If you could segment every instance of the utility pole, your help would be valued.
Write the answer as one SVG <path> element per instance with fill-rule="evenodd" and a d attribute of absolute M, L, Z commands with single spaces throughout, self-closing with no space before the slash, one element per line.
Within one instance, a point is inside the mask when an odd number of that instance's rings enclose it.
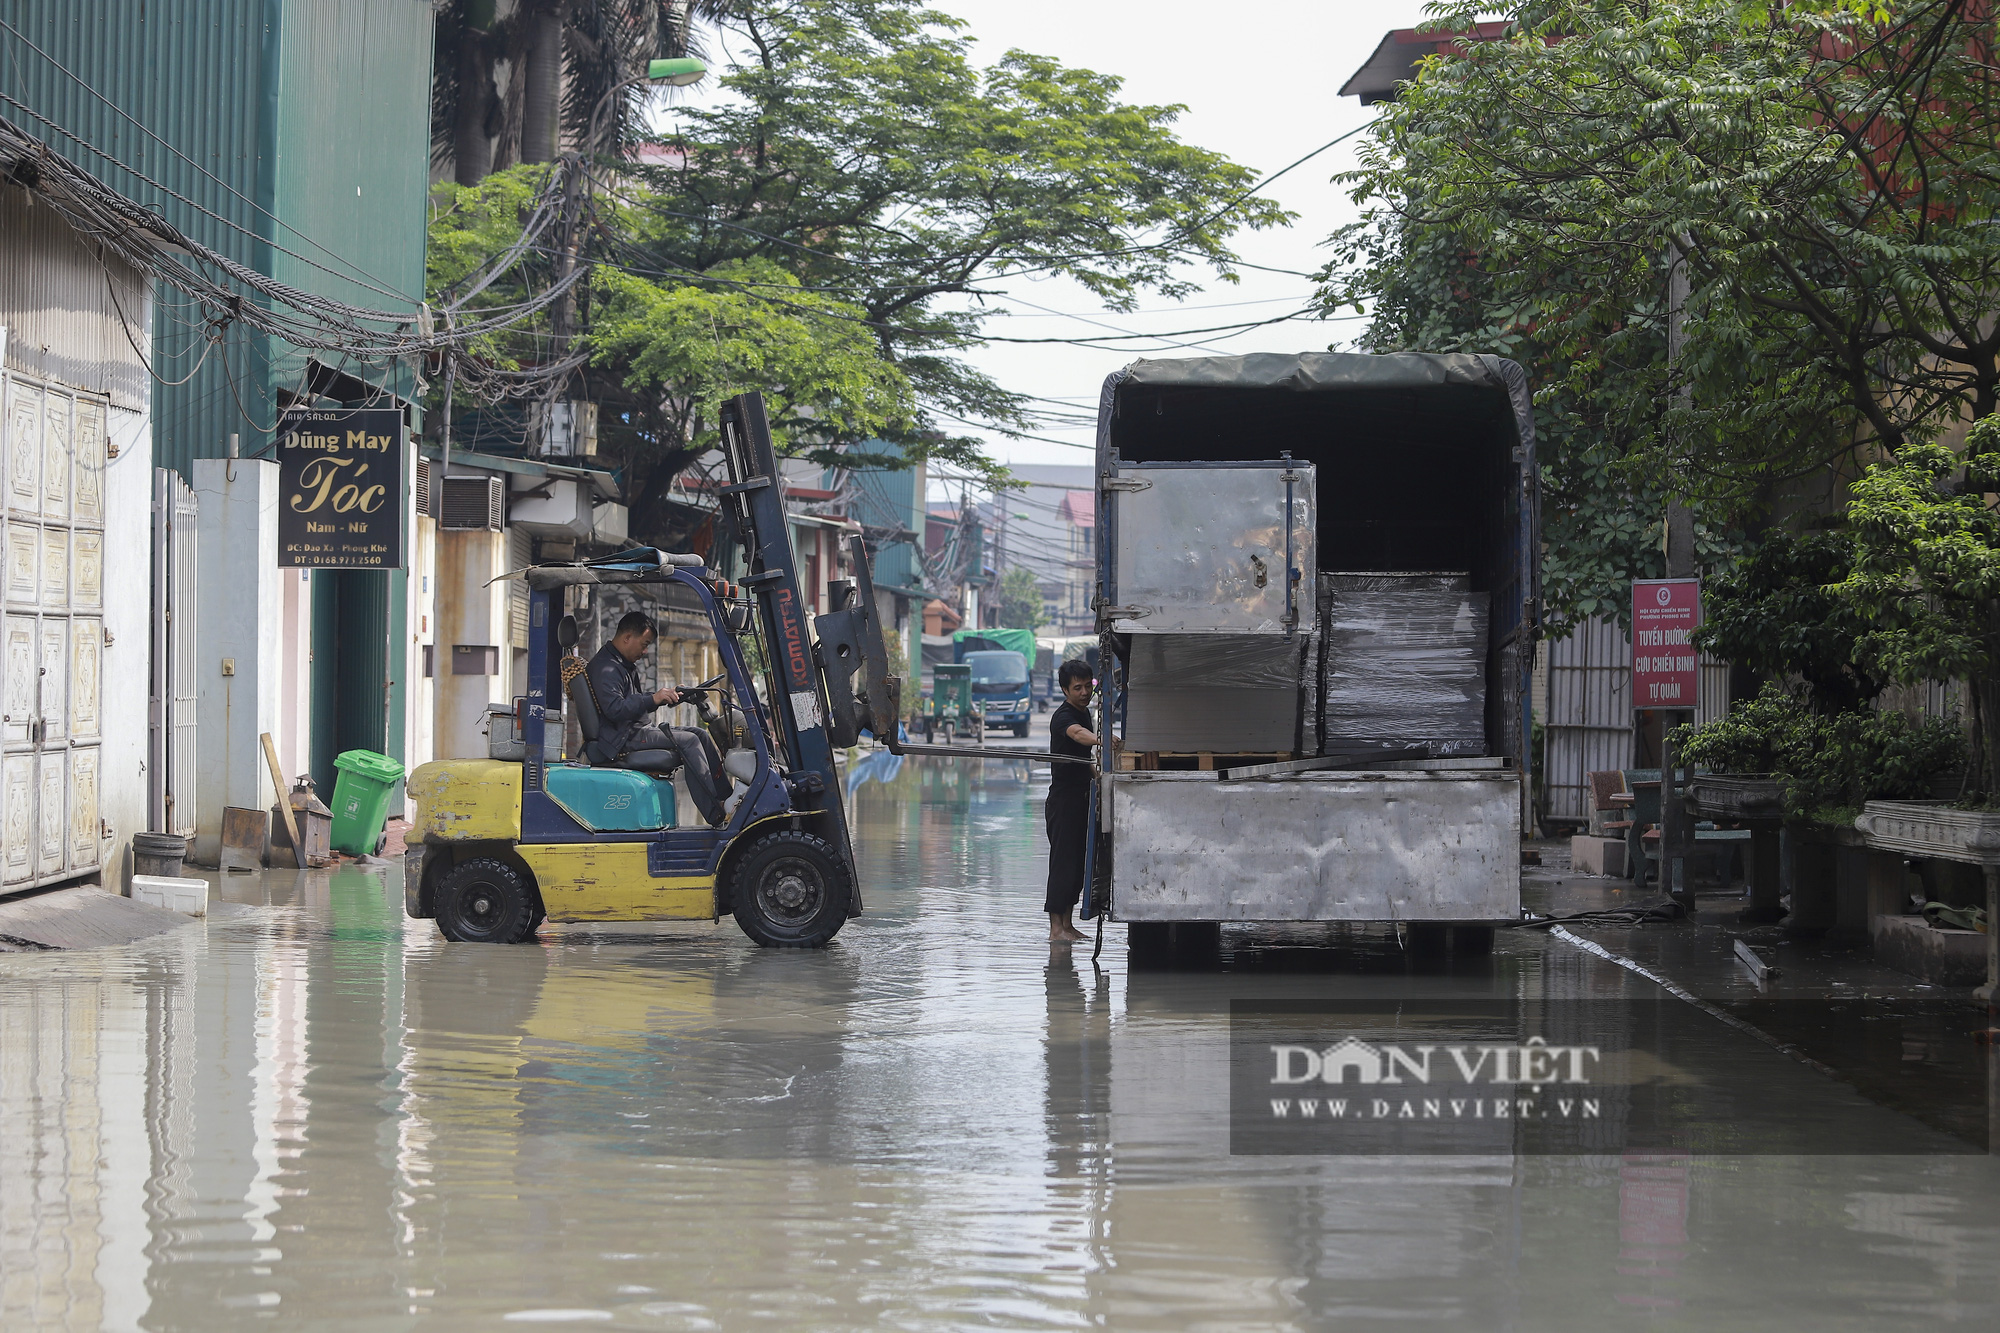
<path fill-rule="evenodd" d="M 1694 840 L 1693 818 L 1684 798 L 1679 757 L 1670 739 L 1675 724 L 1683 718 L 1692 723 L 1694 710 L 1662 710 L 1661 866 L 1662 885 L 1675 900 L 1692 911 L 1695 902 L 1687 884 L 1686 868 Z M 1698 570 L 1694 545 L 1693 511 L 1670 488 L 1666 504 L 1663 539 L 1667 578 L 1695 578 Z M 1677 243 L 1668 246 L 1668 351 L 1670 376 L 1678 372 L 1683 359 L 1685 307 L 1689 293 L 1685 247 Z M 1691 390 L 1683 384 L 1674 391 L 1683 407 L 1691 401 Z"/>

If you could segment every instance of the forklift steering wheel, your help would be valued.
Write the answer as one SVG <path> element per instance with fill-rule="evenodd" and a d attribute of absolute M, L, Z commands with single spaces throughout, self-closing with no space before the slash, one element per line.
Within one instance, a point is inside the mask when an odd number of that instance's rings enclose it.
<path fill-rule="evenodd" d="M 705 694 L 727 678 L 726 671 L 696 685 L 673 687 L 685 702 L 698 698 Z"/>

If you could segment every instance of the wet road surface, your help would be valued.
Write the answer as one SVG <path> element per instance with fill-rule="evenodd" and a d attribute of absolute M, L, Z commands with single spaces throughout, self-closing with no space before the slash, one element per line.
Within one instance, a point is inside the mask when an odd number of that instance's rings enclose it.
<path fill-rule="evenodd" d="M 654 935 L 567 930 L 512 949 L 446 945 L 428 923 L 402 919 L 399 881 L 359 869 L 231 882 L 235 896 L 271 904 L 118 949 L 0 956 L 0 1309 L 5 1327 L 450 1329 L 576 1323 L 615 1328 L 1766 1328 L 2000 1327 L 2000 1172 L 1964 1116 L 1908 1116 L 1676 1000 L 1628 970 L 1540 933 L 1507 931 L 1493 956 L 1414 964 L 1382 933 L 1228 934 L 1221 954 L 1188 968 L 1134 966 L 1113 926 L 1096 969 L 1085 945 L 1051 952 L 1040 939 L 1042 770 L 912 760 L 854 793 L 868 911 L 822 953 L 759 952 L 728 922 Z M 1697 1150 L 1612 1139 L 1596 1153 L 1231 1154 L 1230 1008 L 1304 997 L 1407 1025 L 1426 1004 L 1498 1005 L 1610 1040 L 1637 1015 L 1669 1013 L 1651 1080 L 1669 1111 L 1700 1130 Z M 1827 1141 L 1897 1145 L 1893 1153 L 1811 1152 Z"/>

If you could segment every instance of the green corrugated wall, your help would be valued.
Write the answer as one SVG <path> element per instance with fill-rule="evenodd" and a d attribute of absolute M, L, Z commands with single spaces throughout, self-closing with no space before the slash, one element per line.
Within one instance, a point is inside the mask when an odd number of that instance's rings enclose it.
<path fill-rule="evenodd" d="M 413 310 L 422 295 L 433 11 L 426 0 L 19 0 L 0 9 L 0 61 L 0 113 L 200 241 L 298 288 L 375 308 Z M 192 458 L 220 455 L 231 431 L 251 453 L 268 443 L 276 389 L 297 384 L 303 358 L 296 350 L 233 330 L 186 383 L 154 385 L 156 459 L 187 474 Z M 154 331 L 155 370 L 164 381 L 181 380 L 193 372 L 209 333 L 188 302 L 169 290 L 160 292 Z M 409 369 L 348 365 L 349 372 L 400 388 L 409 384 Z"/>
<path fill-rule="evenodd" d="M 0 29 L 0 112 L 134 201 L 154 210 L 191 237 L 293 287 L 374 309 L 414 312 L 423 291 L 433 10 L 427 0 L 8 0 L 0 5 Z M 201 360 L 210 331 L 187 299 L 164 287 L 157 292 L 152 365 L 160 380 L 152 387 L 156 461 L 188 475 L 194 458 L 221 456 L 233 431 L 248 454 L 268 444 L 278 390 L 299 384 L 306 355 L 286 344 L 233 329 Z M 331 752 L 368 747 L 403 759 L 406 655 L 387 649 L 407 642 L 403 571 L 352 571 L 315 576 L 312 769 L 329 793 Z M 353 375 L 407 393 L 414 368 L 358 365 L 317 354 Z"/>

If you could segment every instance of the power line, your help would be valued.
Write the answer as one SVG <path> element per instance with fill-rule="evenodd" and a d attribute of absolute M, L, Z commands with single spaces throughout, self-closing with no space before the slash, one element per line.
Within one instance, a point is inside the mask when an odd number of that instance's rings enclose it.
<path fill-rule="evenodd" d="M 484 366 L 465 355 L 473 341 L 509 329 L 562 299 L 588 272 L 583 266 L 521 301 L 487 308 L 463 323 L 449 319 L 442 335 L 429 324 L 427 305 L 416 312 L 372 310 L 287 285 L 189 237 L 158 214 L 124 197 L 5 117 L 0 117 L 0 154 L 11 161 L 12 178 L 53 208 L 70 226 L 140 272 L 151 274 L 192 300 L 212 341 L 234 322 L 306 350 L 335 352 L 364 361 L 387 362 L 439 355 L 464 359 L 469 389 L 491 400 L 530 393 L 541 383 L 568 375 L 584 362 L 581 354 L 520 371 Z M 552 174 L 550 191 L 576 167 L 567 159 L 562 170 Z M 107 161 L 109 155 L 71 134 Z"/>

